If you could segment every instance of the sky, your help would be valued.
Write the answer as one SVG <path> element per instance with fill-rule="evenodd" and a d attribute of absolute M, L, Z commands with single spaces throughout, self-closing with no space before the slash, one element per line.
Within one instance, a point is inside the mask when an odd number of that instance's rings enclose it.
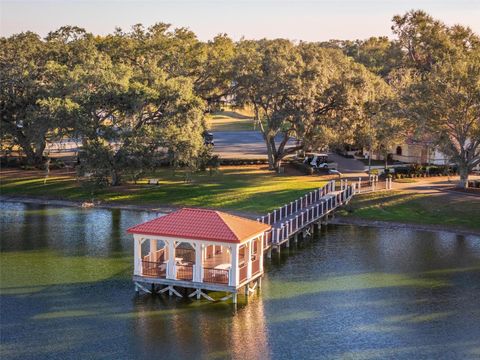
<path fill-rule="evenodd" d="M 0 0 L 0 35 L 5 36 L 29 30 L 44 36 L 49 32 L 65 25 L 76 25 L 82 27 L 95 34 L 110 34 L 117 26 L 128 31 L 133 24 L 141 23 L 147 26 L 159 22 L 169 23 L 176 27 L 187 27 L 194 31 L 201 40 L 208 40 L 220 33 L 225 33 L 236 40 L 243 37 L 251 39 L 268 38 L 286 38 L 294 40 L 321 41 L 332 39 L 363 39 L 373 36 L 391 36 L 391 18 L 397 14 L 402 14 L 411 9 L 421 9 L 450 25 L 458 23 L 469 26 L 476 32 L 480 34 L 480 0 L 282 0 L 115 0 L 48 0 Z"/>

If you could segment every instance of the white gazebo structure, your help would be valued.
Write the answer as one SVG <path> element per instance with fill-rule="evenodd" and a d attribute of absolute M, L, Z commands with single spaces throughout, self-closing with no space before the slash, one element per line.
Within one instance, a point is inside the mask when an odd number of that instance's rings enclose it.
<path fill-rule="evenodd" d="M 247 295 L 259 286 L 263 272 L 263 255 L 264 233 L 270 229 L 270 225 L 221 212 L 212 210 L 186 208 L 132 227 L 126 230 L 134 236 L 134 280 L 137 291 L 167 293 L 183 297 L 178 288 L 192 289 L 188 296 L 204 297 L 213 300 L 204 290 L 223 291 L 230 293 L 221 300 L 231 298 L 236 302 L 239 289 L 244 288 Z"/>

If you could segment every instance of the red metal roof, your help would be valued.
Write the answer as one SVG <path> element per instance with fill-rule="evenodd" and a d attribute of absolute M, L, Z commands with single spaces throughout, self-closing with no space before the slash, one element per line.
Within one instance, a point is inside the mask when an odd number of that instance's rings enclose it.
<path fill-rule="evenodd" d="M 265 231 L 269 230 L 270 226 L 259 222 L 213 210 L 185 208 L 172 213 L 132 227 L 127 230 L 128 233 L 172 237 L 191 239 L 206 240 L 225 242 L 239 243 Z"/>

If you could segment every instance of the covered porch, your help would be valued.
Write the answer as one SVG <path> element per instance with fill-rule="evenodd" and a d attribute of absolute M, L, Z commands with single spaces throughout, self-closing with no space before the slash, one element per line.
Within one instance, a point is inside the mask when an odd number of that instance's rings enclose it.
<path fill-rule="evenodd" d="M 187 287 L 198 289 L 206 289 L 223 290 L 233 293 L 240 287 L 260 277 L 263 273 L 263 240 L 265 231 L 269 229 L 269 225 L 215 211 L 194 209 L 183 209 L 176 212 L 133 227 L 128 230 L 134 237 L 134 279 L 147 283 Z M 201 221 L 197 222 L 196 217 L 200 217 Z"/>
<path fill-rule="evenodd" d="M 262 251 L 262 235 L 255 238 L 238 246 L 221 244 L 213 244 L 190 240 L 177 241 L 173 240 L 161 240 L 154 238 L 144 238 L 136 239 L 136 244 L 141 260 L 138 264 L 139 269 L 136 274 L 145 277 L 158 278 L 221 284 L 232 286 L 236 286 L 261 273 L 263 266 L 261 255 Z"/>

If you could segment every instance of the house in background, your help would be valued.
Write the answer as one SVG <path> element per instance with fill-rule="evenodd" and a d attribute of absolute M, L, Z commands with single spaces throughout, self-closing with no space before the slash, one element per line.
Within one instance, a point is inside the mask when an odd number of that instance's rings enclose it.
<path fill-rule="evenodd" d="M 405 163 L 440 165 L 445 165 L 449 163 L 448 157 L 440 151 L 439 151 L 437 146 L 432 141 L 425 139 L 418 140 L 413 137 L 409 137 L 402 143 L 393 144 L 388 150 L 388 156 L 389 160 Z M 384 160 L 384 154 L 380 151 L 372 154 L 372 159 L 377 160 Z M 364 151 L 365 158 L 368 158 L 368 151 Z"/>
<path fill-rule="evenodd" d="M 438 148 L 430 141 L 419 141 L 409 137 L 404 143 L 393 145 L 390 149 L 389 153 L 392 160 L 407 163 L 427 164 L 436 165 L 445 165 L 449 163 L 448 157 L 437 149 Z"/>

